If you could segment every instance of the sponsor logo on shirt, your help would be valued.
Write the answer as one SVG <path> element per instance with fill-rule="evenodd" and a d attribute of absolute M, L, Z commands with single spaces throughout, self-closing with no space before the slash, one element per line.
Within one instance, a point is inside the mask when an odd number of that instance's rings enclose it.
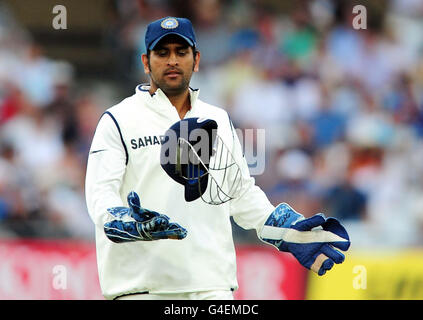
<path fill-rule="evenodd" d="M 163 143 L 165 136 L 159 135 L 161 136 L 146 136 L 138 138 L 131 139 L 131 148 L 135 150 L 136 149 L 153 145 L 160 145 Z"/>

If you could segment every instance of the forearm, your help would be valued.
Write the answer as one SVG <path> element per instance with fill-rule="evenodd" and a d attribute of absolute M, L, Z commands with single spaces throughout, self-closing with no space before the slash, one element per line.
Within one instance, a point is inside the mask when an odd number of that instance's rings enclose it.
<path fill-rule="evenodd" d="M 85 190 L 86 200 L 89 214 L 96 225 L 102 227 L 108 218 L 107 209 L 111 207 L 123 206 L 120 190 L 126 169 L 125 154 L 114 124 L 109 117 L 102 117 L 97 127 L 89 153 L 86 173 Z"/>
<path fill-rule="evenodd" d="M 276 209 L 270 202 L 262 189 L 254 184 L 254 179 L 250 177 L 245 185 L 246 189 L 240 198 L 231 201 L 231 214 L 238 225 L 245 229 L 255 229 L 258 235 L 269 215 Z"/>
<path fill-rule="evenodd" d="M 102 169 L 100 163 L 94 159 L 89 159 L 87 170 L 85 189 L 86 189 L 86 198 L 88 211 L 92 219 L 95 224 L 102 227 L 109 217 L 107 213 L 107 209 L 113 207 L 118 207 L 124 205 L 119 192 L 121 181 L 115 176 L 119 176 L 119 172 L 114 175 L 108 174 L 101 174 Z"/>

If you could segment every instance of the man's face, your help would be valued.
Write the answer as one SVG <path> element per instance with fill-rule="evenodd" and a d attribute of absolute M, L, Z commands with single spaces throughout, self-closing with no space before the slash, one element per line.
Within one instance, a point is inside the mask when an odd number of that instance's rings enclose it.
<path fill-rule="evenodd" d="M 145 72 L 150 75 L 152 85 L 155 89 L 160 88 L 166 95 L 177 95 L 182 93 L 187 90 L 193 73 L 198 71 L 200 53 L 194 53 L 192 48 L 181 37 L 174 35 L 169 35 L 161 40 L 150 53 L 149 58 L 145 53 L 142 57 Z"/>

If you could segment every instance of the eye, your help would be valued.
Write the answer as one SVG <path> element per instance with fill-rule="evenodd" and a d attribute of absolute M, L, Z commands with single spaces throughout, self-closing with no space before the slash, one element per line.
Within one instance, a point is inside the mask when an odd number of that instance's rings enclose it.
<path fill-rule="evenodd" d="M 158 49 L 157 54 L 158 56 L 163 57 L 167 55 L 167 50 L 163 49 L 159 50 Z"/>
<path fill-rule="evenodd" d="M 183 49 L 185 50 L 179 50 L 178 53 L 179 56 L 184 56 L 188 53 L 187 50 Z"/>

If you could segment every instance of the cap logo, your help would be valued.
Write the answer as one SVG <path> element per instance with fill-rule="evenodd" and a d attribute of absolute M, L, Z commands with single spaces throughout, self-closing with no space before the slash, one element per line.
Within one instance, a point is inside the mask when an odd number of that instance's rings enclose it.
<path fill-rule="evenodd" d="M 173 29 L 177 27 L 178 27 L 178 21 L 174 18 L 168 18 L 164 20 L 163 20 L 161 24 L 161 27 L 165 29 Z"/>

